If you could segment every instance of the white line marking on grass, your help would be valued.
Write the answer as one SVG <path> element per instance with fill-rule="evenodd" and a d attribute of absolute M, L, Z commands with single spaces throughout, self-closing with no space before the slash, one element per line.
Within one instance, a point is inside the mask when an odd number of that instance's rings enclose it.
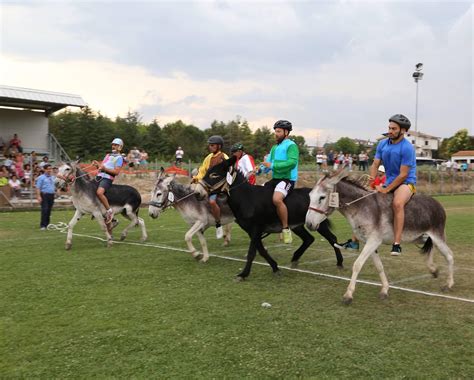
<path fill-rule="evenodd" d="M 391 285 L 390 287 L 393 289 L 419 294 L 430 296 L 465 302 L 474 303 L 474 300 L 460 297 L 455 297 L 437 293 L 422 291 L 420 290 Z M 311 271 L 302 269 L 292 268 L 284 266 L 278 267 L 285 270 L 314 275 L 322 277 L 346 281 L 350 281 L 350 278 L 346 277 Z M 149 243 L 118 241 L 114 241 L 114 244 L 123 244 L 159 248 L 167 250 L 189 253 L 187 249 L 178 248 L 167 246 Z M 210 254 L 211 257 L 240 262 L 246 262 L 246 260 L 213 254 Z M 79 234 L 73 233 L 73 235 L 90 238 L 106 242 L 106 239 L 100 237 L 83 234 Z M 357 280 L 358 283 L 380 287 L 382 285 L 376 282 L 364 280 Z M 256 261 L 252 262 L 257 265 L 268 266 L 270 264 Z M 58 232 L 66 233 L 66 229 L 55 228 Z"/>

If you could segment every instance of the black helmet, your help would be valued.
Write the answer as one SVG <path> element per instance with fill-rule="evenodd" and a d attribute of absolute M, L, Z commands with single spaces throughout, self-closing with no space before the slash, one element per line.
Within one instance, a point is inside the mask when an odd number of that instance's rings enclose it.
<path fill-rule="evenodd" d="M 400 128 L 405 128 L 407 132 L 408 131 L 411 125 L 411 123 L 407 117 L 401 114 L 396 114 L 389 118 L 389 122 L 394 122 L 400 126 Z"/>
<path fill-rule="evenodd" d="M 233 153 L 239 150 L 244 150 L 243 144 L 239 142 L 239 143 L 234 144 L 231 148 L 231 152 Z"/>
<path fill-rule="evenodd" d="M 285 129 L 289 131 L 289 132 L 292 131 L 292 123 L 286 120 L 278 120 L 274 125 L 273 129 L 280 128 Z"/>
<path fill-rule="evenodd" d="M 208 138 L 208 144 L 218 144 L 222 146 L 224 145 L 224 141 L 222 137 L 218 135 L 215 135 Z"/>

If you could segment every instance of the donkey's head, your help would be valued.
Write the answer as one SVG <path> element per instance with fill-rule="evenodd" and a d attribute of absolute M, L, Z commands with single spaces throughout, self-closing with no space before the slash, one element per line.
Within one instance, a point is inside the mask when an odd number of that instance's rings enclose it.
<path fill-rule="evenodd" d="M 168 206 L 174 201 L 171 199 L 170 186 L 171 183 L 175 177 L 174 175 L 170 176 L 165 175 L 163 167 L 158 175 L 158 178 L 154 188 L 151 194 L 151 198 L 149 204 L 149 214 L 153 219 L 158 218 L 161 213 Z"/>
<path fill-rule="evenodd" d="M 200 180 L 195 189 L 195 192 L 204 197 L 211 193 L 216 192 L 224 191 L 228 185 L 231 185 L 236 176 L 236 170 L 235 168 L 236 158 L 237 157 L 233 156 L 229 159 L 225 160 L 209 169 L 204 177 Z"/>
<path fill-rule="evenodd" d="M 311 230 L 316 230 L 321 222 L 325 220 L 334 210 L 335 208 L 330 206 L 329 199 L 330 201 L 330 195 L 334 190 L 337 183 L 342 179 L 348 175 L 348 171 L 344 168 L 343 169 L 335 173 L 331 176 L 326 175 L 319 180 L 310 192 L 310 202 L 306 217 L 306 226 Z"/>
<path fill-rule="evenodd" d="M 77 162 L 70 162 L 68 163 L 64 163 L 59 166 L 57 174 L 55 178 L 55 187 L 62 190 L 66 191 L 69 184 L 75 181 L 75 171 Z"/>

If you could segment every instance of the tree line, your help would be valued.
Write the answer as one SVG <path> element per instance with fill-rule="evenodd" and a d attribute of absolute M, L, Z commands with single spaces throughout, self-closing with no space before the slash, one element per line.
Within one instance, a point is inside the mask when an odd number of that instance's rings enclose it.
<path fill-rule="evenodd" d="M 80 112 L 65 111 L 54 115 L 50 117 L 50 131 L 58 140 L 70 157 L 78 156 L 86 160 L 99 159 L 109 149 L 112 138 L 119 137 L 125 141 L 124 153 L 135 147 L 146 150 L 151 160 L 173 161 L 175 152 L 178 146 L 182 147 L 185 152 L 185 161 L 200 162 L 207 153 L 207 139 L 212 135 L 219 135 L 223 137 L 224 143 L 223 151 L 228 153 L 233 144 L 241 141 L 247 152 L 254 156 L 256 160 L 261 160 L 270 150 L 275 141 L 272 127 L 263 126 L 252 132 L 247 121 L 239 117 L 227 122 L 214 120 L 208 129 L 202 130 L 191 124 L 187 124 L 180 120 L 162 126 L 155 120 L 148 124 L 142 122 L 140 114 L 136 112 L 128 112 L 125 117 L 117 117 L 113 120 L 85 106 Z M 434 158 L 449 159 L 452 154 L 460 150 L 474 150 L 474 136 L 469 136 L 468 129 L 461 129 L 453 136 L 442 141 L 438 151 L 434 152 Z M 356 142 L 348 137 L 343 137 L 333 143 L 326 143 L 323 148 L 327 154 L 330 150 L 353 154 L 357 154 L 368 149 L 374 154 L 375 147 L 369 148 Z M 312 162 L 319 148 L 315 148 L 311 154 L 303 136 L 290 134 L 290 138 L 299 146 L 301 162 Z"/>
<path fill-rule="evenodd" d="M 50 117 L 50 131 L 58 140 L 70 157 L 80 156 L 86 160 L 95 159 L 102 156 L 109 148 L 113 138 L 119 137 L 124 140 L 124 153 L 135 147 L 146 150 L 151 160 L 172 161 L 176 150 L 179 145 L 185 152 L 185 161 L 200 162 L 207 153 L 207 139 L 213 135 L 219 135 L 223 137 L 224 141 L 223 151 L 228 153 L 233 144 L 239 142 L 243 144 L 247 152 L 254 156 L 257 160 L 261 160 L 268 153 L 275 142 L 273 129 L 263 126 L 254 131 L 250 129 L 247 121 L 237 117 L 233 120 L 226 122 L 214 120 L 208 129 L 202 130 L 191 124 L 187 124 L 180 120 L 162 126 L 155 120 L 148 124 L 141 121 L 141 116 L 136 112 L 128 112 L 125 117 L 117 117 L 113 120 L 85 106 L 80 112 L 65 111 Z M 310 161 L 311 157 L 303 136 L 289 135 L 299 147 L 301 161 Z"/>

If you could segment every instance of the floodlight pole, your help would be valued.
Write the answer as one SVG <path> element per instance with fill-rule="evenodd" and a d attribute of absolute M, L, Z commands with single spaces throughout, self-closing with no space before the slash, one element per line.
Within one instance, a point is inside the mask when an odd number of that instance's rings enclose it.
<path fill-rule="evenodd" d="M 421 72 L 423 68 L 423 63 L 419 63 L 415 65 L 416 69 L 416 70 L 412 75 L 416 84 L 416 96 L 415 115 L 415 132 L 417 132 L 417 128 L 418 110 L 418 96 L 419 92 L 418 81 L 422 79 L 424 74 Z"/>

